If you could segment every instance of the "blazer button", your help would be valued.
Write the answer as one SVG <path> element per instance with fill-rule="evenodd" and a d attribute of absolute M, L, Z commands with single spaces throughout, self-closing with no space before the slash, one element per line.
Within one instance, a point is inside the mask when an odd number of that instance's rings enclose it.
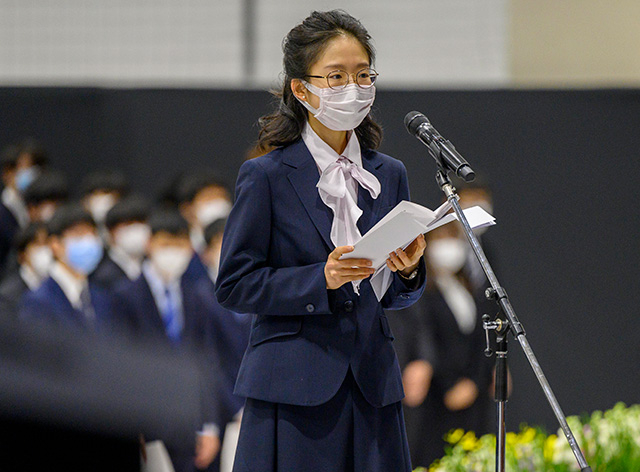
<path fill-rule="evenodd" d="M 353 311 L 354 305 L 353 301 L 349 300 L 348 300 L 344 302 L 344 308 L 347 313 L 349 313 Z"/>
<path fill-rule="evenodd" d="M 315 310 L 315 306 L 313 304 L 310 304 L 306 305 L 306 311 L 309 313 L 313 313 Z"/>

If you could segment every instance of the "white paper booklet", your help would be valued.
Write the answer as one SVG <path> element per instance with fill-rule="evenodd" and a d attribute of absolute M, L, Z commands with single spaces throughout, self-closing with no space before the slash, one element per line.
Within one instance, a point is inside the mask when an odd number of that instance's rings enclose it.
<path fill-rule="evenodd" d="M 342 256 L 341 259 L 356 258 L 363 258 L 372 260 L 372 267 L 377 270 L 371 277 L 370 281 L 378 300 L 382 299 L 392 281 L 392 273 L 388 268 L 385 262 L 389 253 L 399 248 L 405 248 L 418 236 L 457 219 L 457 215 L 453 213 L 448 213 L 451 208 L 450 202 L 446 202 L 434 211 L 415 203 L 407 201 L 402 201 L 365 234 L 354 246 L 354 251 Z M 463 211 L 471 227 L 476 228 L 495 224 L 495 218 L 480 207 L 474 206 Z"/>

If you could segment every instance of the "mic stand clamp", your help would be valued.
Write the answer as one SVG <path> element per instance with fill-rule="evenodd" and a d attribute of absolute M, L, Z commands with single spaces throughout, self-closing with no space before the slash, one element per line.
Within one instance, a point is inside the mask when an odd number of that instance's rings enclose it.
<path fill-rule="evenodd" d="M 440 165 L 436 175 L 436 180 L 452 207 L 479 262 L 490 284 L 490 288 L 486 292 L 487 297 L 496 301 L 505 316 L 505 320 L 492 320 L 483 318 L 484 330 L 495 329 L 498 336 L 496 371 L 496 400 L 498 404 L 498 429 L 496 445 L 496 472 L 505 472 L 505 424 L 507 393 L 507 346 L 506 339 L 507 333 L 511 332 L 520 344 L 562 429 L 575 457 L 581 472 L 592 472 L 568 424 L 565 416 L 532 350 L 526 337 L 525 331 L 518 319 L 505 290 L 499 283 L 469 223 L 458 202 L 459 198 L 449 178 L 447 169 Z M 485 332 L 488 340 L 488 331 Z"/>

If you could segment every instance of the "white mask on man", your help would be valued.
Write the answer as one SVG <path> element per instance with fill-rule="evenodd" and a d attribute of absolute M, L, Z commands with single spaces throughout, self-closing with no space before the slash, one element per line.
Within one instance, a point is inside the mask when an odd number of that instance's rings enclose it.
<path fill-rule="evenodd" d="M 150 260 L 156 269 L 166 282 L 172 282 L 178 280 L 185 273 L 194 252 L 189 248 L 175 247 L 163 247 L 153 250 L 150 254 Z"/>
<path fill-rule="evenodd" d="M 117 229 L 114 234 L 114 244 L 130 257 L 134 259 L 140 259 L 144 256 L 151 233 L 151 231 L 148 225 L 144 223 L 131 223 Z"/>
<path fill-rule="evenodd" d="M 53 255 L 51 249 L 45 245 L 39 245 L 28 250 L 27 255 L 29 264 L 33 270 L 40 279 L 45 279 L 48 275 L 50 266 L 53 262 Z"/>
<path fill-rule="evenodd" d="M 467 256 L 467 244 L 464 240 L 454 237 L 432 240 L 427 245 L 427 256 L 430 263 L 436 271 L 454 274 L 460 271 L 466 262 Z"/>
<path fill-rule="evenodd" d="M 228 200 L 221 198 L 209 201 L 208 202 L 199 204 L 196 209 L 196 216 L 199 225 L 203 228 L 219 219 L 226 218 L 231 211 L 232 205 Z"/>

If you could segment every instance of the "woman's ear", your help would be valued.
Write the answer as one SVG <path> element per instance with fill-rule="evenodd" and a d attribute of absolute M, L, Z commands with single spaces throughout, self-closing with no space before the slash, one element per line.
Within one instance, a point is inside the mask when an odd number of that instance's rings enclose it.
<path fill-rule="evenodd" d="M 307 90 L 306 88 L 300 79 L 291 79 L 291 89 L 295 97 L 296 97 L 300 100 L 307 101 Z"/>

